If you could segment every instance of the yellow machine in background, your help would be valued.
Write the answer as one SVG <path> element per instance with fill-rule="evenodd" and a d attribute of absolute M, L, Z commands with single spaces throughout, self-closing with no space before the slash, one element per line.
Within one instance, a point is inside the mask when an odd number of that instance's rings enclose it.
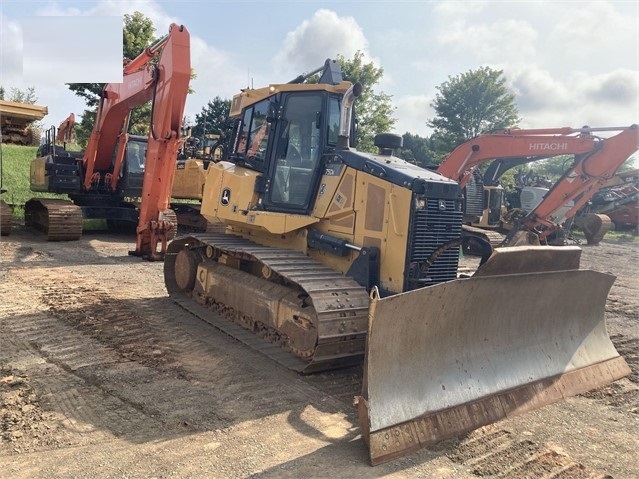
<path fill-rule="evenodd" d="M 631 372 L 605 332 L 604 304 L 614 276 L 579 269 L 579 247 L 506 247 L 482 258 L 482 265 L 471 278 L 458 278 L 457 272 L 462 236 L 463 199 L 457 182 L 392 156 L 393 149 L 401 147 L 401 137 L 389 134 L 376 135 L 377 155 L 353 149 L 353 105 L 361 87 L 342 80 L 339 64 L 328 59 L 322 68 L 287 83 L 242 91 L 233 99 L 230 115 L 235 120 L 229 154 L 206 169 L 201 214 L 210 222 L 222 222 L 226 230 L 178 237 L 169 244 L 164 265 L 165 282 L 170 296 L 182 306 L 291 369 L 306 373 L 363 363 L 363 391 L 357 402 L 362 431 L 374 465 L 498 420 L 606 384 Z M 305 82 L 308 77 L 320 73 L 319 82 Z"/>
<path fill-rule="evenodd" d="M 188 229 L 196 231 L 207 231 L 207 221 L 200 213 L 200 209 L 206 177 L 206 171 L 211 163 L 220 161 L 222 140 L 221 135 L 213 134 L 207 134 L 202 139 L 191 136 L 191 129 L 189 128 L 183 133 L 186 139 L 178 157 L 172 191 L 172 200 L 171 208 L 176 213 L 178 225 L 183 229 Z"/>

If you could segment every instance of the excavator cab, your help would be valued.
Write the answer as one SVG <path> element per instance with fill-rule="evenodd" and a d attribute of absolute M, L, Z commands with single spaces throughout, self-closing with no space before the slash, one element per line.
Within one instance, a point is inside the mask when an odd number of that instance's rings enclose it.
<path fill-rule="evenodd" d="M 122 191 L 123 196 L 132 197 L 140 197 L 141 195 L 144 176 L 145 162 L 147 147 L 147 139 L 145 136 L 133 135 L 127 135 L 128 139 L 126 144 L 125 157 L 122 167 L 122 176 L 118 184 L 118 188 Z"/>

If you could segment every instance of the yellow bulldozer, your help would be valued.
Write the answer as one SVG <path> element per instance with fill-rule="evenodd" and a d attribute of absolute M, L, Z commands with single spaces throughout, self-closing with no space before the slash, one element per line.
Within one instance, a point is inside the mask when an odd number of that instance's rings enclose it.
<path fill-rule="evenodd" d="M 373 466 L 479 427 L 612 382 L 631 372 L 607 335 L 603 308 L 614 276 L 579 268 L 580 247 L 526 246 L 498 248 L 485 254 L 477 271 L 470 277 L 458 276 L 459 249 L 468 238 L 462 236 L 463 199 L 457 182 L 399 159 L 391 153 L 401 145 L 401 137 L 390 134 L 376 135 L 377 154 L 359 152 L 355 147 L 354 103 L 362 88 L 343 80 L 338 63 L 328 59 L 322 67 L 290 82 L 243 90 L 233 98 L 230 115 L 234 122 L 228 155 L 207 168 L 200 213 L 211 223 L 221 225 L 218 230 L 178 237 L 169 243 L 164 263 L 165 284 L 175 302 L 286 366 L 303 374 L 351 365 L 363 365 L 363 389 L 357 401 L 362 432 Z"/>

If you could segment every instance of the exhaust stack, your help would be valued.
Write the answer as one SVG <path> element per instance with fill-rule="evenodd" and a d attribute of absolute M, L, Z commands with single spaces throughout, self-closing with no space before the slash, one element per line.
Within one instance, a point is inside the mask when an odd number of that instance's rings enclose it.
<path fill-rule="evenodd" d="M 360 96 L 362 92 L 362 87 L 360 83 L 354 83 L 345 93 L 342 100 L 342 104 L 340 114 L 340 132 L 339 130 L 337 149 L 349 150 L 349 140 L 351 128 L 352 109 L 356 98 Z"/>

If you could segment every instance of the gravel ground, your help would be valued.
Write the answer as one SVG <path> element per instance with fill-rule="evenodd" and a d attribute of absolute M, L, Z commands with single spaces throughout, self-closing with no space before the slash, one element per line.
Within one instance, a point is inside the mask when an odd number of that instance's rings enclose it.
<path fill-rule="evenodd" d="M 201 321 L 170 301 L 165 293 L 161 263 L 149 263 L 127 255 L 134 242 L 133 237 L 91 232 L 77 242 L 49 243 L 18 229 L 0 242 L 0 477 L 13 479 L 50 478 L 278 478 L 319 477 L 333 478 L 408 477 L 473 479 L 498 477 L 538 479 L 637 478 L 639 379 L 637 362 L 639 282 L 636 266 L 639 259 L 638 244 L 605 240 L 597 247 L 583 246 L 582 266 L 617 275 L 605 310 L 609 331 L 615 345 L 630 364 L 633 374 L 604 388 L 477 430 L 470 434 L 374 468 L 370 467 L 352 401 L 361 384 L 359 367 L 304 378 L 285 369 Z"/>

